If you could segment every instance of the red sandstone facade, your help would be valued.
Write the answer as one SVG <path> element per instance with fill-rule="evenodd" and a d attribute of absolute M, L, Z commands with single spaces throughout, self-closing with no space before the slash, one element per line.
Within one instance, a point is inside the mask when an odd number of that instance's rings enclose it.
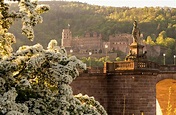
<path fill-rule="evenodd" d="M 133 41 L 132 35 L 130 34 L 122 33 L 124 34 L 117 34 L 114 36 L 109 36 L 109 40 L 107 41 L 103 41 L 102 36 L 102 35 L 96 32 L 86 32 L 84 36 L 82 37 L 73 37 L 70 29 L 63 29 L 61 42 L 61 46 L 64 46 L 66 49 L 68 53 L 69 53 L 72 48 L 73 53 L 79 57 L 80 56 L 87 56 L 83 54 L 87 54 L 88 56 L 88 52 L 92 52 L 93 55 L 94 53 L 94 57 L 97 53 L 97 57 L 101 54 L 105 54 L 103 55 L 104 57 L 106 53 L 109 53 L 110 58 L 112 54 L 119 51 L 123 52 L 125 55 L 128 54 L 129 50 L 129 46 Z M 145 48 L 144 47 L 145 52 L 146 50 L 148 51 L 147 55 L 150 56 L 158 56 L 163 53 L 161 47 L 159 46 L 150 46 L 146 44 L 144 44 Z M 105 49 L 105 45 L 108 45 L 107 49 L 106 47 Z M 115 58 L 114 55 L 113 58 Z M 116 53 L 115 55 L 117 55 Z"/>
<path fill-rule="evenodd" d="M 102 36 L 103 35 L 96 33 L 98 32 L 91 32 L 93 33 L 88 32 L 83 36 L 85 37 L 77 37 L 73 38 L 70 29 L 63 29 L 62 36 L 61 46 L 63 46 L 68 50 L 72 49 L 75 52 L 80 54 L 84 54 L 89 52 L 90 51 L 94 54 L 104 53 L 108 52 L 121 51 L 125 53 L 129 52 L 128 46 L 132 43 L 132 38 L 131 34 L 117 34 L 114 36 L 109 36 L 109 41 L 103 41 Z M 106 45 L 109 47 L 105 48 L 105 46 Z"/>

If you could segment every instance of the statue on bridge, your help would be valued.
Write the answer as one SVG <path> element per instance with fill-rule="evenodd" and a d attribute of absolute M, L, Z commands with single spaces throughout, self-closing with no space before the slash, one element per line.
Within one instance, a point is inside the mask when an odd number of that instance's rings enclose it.
<path fill-rule="evenodd" d="M 140 30 L 137 25 L 137 21 L 135 21 L 134 20 L 132 33 L 133 37 L 133 43 L 136 43 L 141 44 L 142 42 L 141 38 L 140 37 Z"/>
<path fill-rule="evenodd" d="M 145 60 L 146 62 L 147 58 L 147 51 L 144 52 L 143 50 L 144 46 L 142 42 L 143 42 L 142 38 L 140 36 L 141 32 L 140 34 L 140 30 L 137 25 L 137 21 L 134 21 L 133 24 L 132 37 L 133 35 L 133 42 L 130 46 L 130 50 L 128 55 L 126 56 L 125 61 L 143 61 Z"/>

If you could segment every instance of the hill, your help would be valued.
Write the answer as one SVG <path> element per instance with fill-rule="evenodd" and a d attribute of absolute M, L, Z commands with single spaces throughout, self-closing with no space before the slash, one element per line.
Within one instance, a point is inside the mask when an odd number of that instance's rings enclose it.
<path fill-rule="evenodd" d="M 68 24 L 71 25 L 70 28 L 74 36 L 82 36 L 85 32 L 90 31 L 95 31 L 103 34 L 103 40 L 107 40 L 109 35 L 113 35 L 117 33 L 131 33 L 133 20 L 137 20 L 139 24 L 139 27 L 145 38 L 150 35 L 154 41 L 158 35 L 162 31 L 166 31 L 167 36 L 176 39 L 175 32 L 176 34 L 176 8 L 170 8 L 166 7 L 162 8 L 158 7 L 133 8 L 123 7 L 107 7 L 103 6 L 91 5 L 84 3 L 77 2 L 55 1 L 47 1 L 39 3 L 49 4 L 51 10 L 47 13 L 43 15 L 44 22 L 42 24 L 38 25 L 34 28 L 35 32 L 35 38 L 34 42 L 31 42 L 22 35 L 20 33 L 20 22 L 17 21 L 12 27 L 10 31 L 14 33 L 17 38 L 17 44 L 13 46 L 16 50 L 19 46 L 23 44 L 27 44 L 31 45 L 37 43 L 41 43 L 45 47 L 51 39 L 57 39 L 58 42 L 60 42 L 62 30 L 63 28 L 67 28 Z M 12 4 L 10 9 L 14 9 L 16 4 Z"/>

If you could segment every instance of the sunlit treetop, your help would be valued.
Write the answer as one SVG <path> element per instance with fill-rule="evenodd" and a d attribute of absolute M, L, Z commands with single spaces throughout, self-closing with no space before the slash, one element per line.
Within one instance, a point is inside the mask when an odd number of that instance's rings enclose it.
<path fill-rule="evenodd" d="M 17 19 L 21 19 L 22 23 L 22 34 L 26 35 L 28 39 L 32 41 L 34 39 L 34 35 L 33 28 L 31 28 L 37 24 L 42 23 L 43 20 L 41 16 L 39 15 L 49 10 L 49 6 L 47 5 L 37 5 L 38 0 L 12 0 L 8 1 L 0 0 L 0 57 L 2 58 L 5 56 L 9 56 L 13 50 L 11 46 L 16 41 L 15 36 L 11 33 L 8 32 L 8 30 L 13 23 L 14 20 Z M 14 1 L 18 3 L 19 11 L 10 11 L 10 5 L 7 3 Z"/>

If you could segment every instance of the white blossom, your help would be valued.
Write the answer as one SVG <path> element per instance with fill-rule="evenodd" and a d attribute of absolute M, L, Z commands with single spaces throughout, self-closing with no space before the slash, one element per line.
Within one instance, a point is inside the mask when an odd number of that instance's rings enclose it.
<path fill-rule="evenodd" d="M 43 20 L 40 14 L 45 12 L 49 10 L 49 6 L 45 5 L 37 5 L 37 0 L 19 0 L 18 5 L 20 10 L 16 12 L 9 12 L 9 5 L 3 1 L 1 1 L 0 7 L 2 7 L 0 14 L 0 113 L 8 115 L 73 115 L 106 115 L 104 108 L 92 97 L 85 96 L 79 95 L 74 97 L 72 89 L 70 85 L 73 80 L 79 75 L 78 68 L 86 69 L 86 64 L 85 64 L 74 56 L 68 57 L 67 52 L 63 47 L 59 47 L 56 40 L 51 40 L 46 50 L 39 44 L 32 46 L 22 46 L 14 53 L 11 45 L 16 42 L 15 36 L 7 31 L 14 20 L 11 20 L 17 18 L 22 18 L 22 34 L 26 35 L 30 40 L 34 40 L 34 35 L 33 26 L 42 22 Z"/>
<path fill-rule="evenodd" d="M 26 115 L 22 113 L 17 111 L 11 111 L 6 114 L 7 115 Z"/>
<path fill-rule="evenodd" d="M 20 80 L 20 85 L 22 85 L 22 86 L 31 88 L 31 85 L 29 81 L 25 78 L 25 79 Z"/>

